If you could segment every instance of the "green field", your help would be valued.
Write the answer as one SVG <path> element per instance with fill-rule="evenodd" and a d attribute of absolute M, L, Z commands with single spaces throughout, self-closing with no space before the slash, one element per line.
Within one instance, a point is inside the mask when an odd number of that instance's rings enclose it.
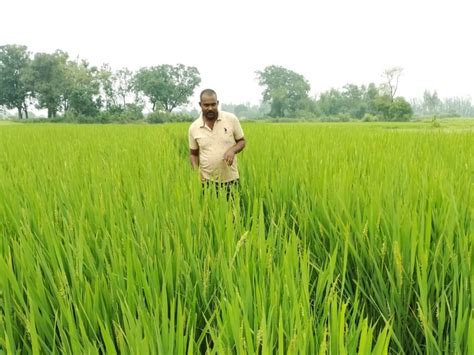
<path fill-rule="evenodd" d="M 198 176 L 188 165 L 187 124 L 145 125 L 0 125 L 0 353 L 148 354 L 192 354 L 199 353 L 234 354 L 415 354 L 474 354 L 474 120 L 441 121 L 439 125 L 430 122 L 408 123 L 319 123 L 283 124 L 243 123 L 248 145 L 238 157 L 242 181 L 240 194 L 234 202 L 210 191 L 203 194 Z"/>

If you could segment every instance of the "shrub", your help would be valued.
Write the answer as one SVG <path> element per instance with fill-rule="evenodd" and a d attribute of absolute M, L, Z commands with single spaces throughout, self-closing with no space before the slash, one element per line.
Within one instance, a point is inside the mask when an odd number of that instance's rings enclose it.
<path fill-rule="evenodd" d="M 192 122 L 194 119 L 194 117 L 188 113 L 184 112 L 173 113 L 161 111 L 154 111 L 146 116 L 146 121 L 149 123 L 156 124 L 170 122 Z"/>
<path fill-rule="evenodd" d="M 364 117 L 362 119 L 363 122 L 374 122 L 378 121 L 378 117 L 377 116 L 370 113 L 365 113 Z"/>

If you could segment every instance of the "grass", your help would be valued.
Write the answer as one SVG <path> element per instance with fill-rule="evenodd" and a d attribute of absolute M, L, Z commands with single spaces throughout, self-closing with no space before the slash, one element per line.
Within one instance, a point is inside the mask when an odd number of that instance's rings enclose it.
<path fill-rule="evenodd" d="M 474 134 L 456 122 L 445 129 L 432 129 L 422 123 L 387 129 L 392 124 L 244 124 L 249 147 L 238 157 L 242 181 L 241 194 L 233 203 L 210 191 L 202 193 L 198 177 L 188 166 L 186 133 L 187 125 L 136 126 L 6 125 L 0 131 L 0 350 L 9 353 L 236 353 L 243 354 L 306 353 L 310 354 L 465 353 L 474 352 L 473 240 L 474 236 Z M 448 134 L 453 126 L 459 125 L 458 134 Z"/>

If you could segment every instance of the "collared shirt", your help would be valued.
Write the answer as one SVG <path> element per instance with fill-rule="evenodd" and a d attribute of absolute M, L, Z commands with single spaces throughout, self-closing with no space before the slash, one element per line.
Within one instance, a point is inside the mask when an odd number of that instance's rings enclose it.
<path fill-rule="evenodd" d="M 236 144 L 236 141 L 245 137 L 239 121 L 237 117 L 231 113 L 219 111 L 212 130 L 206 125 L 201 113 L 200 117 L 193 122 L 189 128 L 188 136 L 190 149 L 199 149 L 199 165 L 202 180 L 225 182 L 233 181 L 239 178 L 239 174 L 237 166 L 237 157 L 235 157 L 232 165 L 228 166 L 224 160 L 224 155 L 227 150 Z"/>

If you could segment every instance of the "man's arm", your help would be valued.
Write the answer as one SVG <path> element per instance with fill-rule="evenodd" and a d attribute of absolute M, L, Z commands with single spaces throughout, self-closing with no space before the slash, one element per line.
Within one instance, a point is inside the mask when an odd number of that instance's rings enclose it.
<path fill-rule="evenodd" d="M 246 142 L 244 136 L 240 139 L 236 140 L 236 144 L 227 150 L 227 151 L 224 156 L 224 159 L 228 166 L 232 165 L 236 154 L 240 152 L 245 148 Z"/>
<path fill-rule="evenodd" d="M 190 153 L 189 156 L 191 165 L 193 169 L 197 169 L 199 166 L 199 149 L 190 149 Z"/>
<path fill-rule="evenodd" d="M 232 147 L 230 148 L 233 150 L 234 154 L 236 154 L 240 152 L 245 148 L 246 142 L 244 137 L 243 137 L 240 139 L 236 140 L 236 144 Z"/>

